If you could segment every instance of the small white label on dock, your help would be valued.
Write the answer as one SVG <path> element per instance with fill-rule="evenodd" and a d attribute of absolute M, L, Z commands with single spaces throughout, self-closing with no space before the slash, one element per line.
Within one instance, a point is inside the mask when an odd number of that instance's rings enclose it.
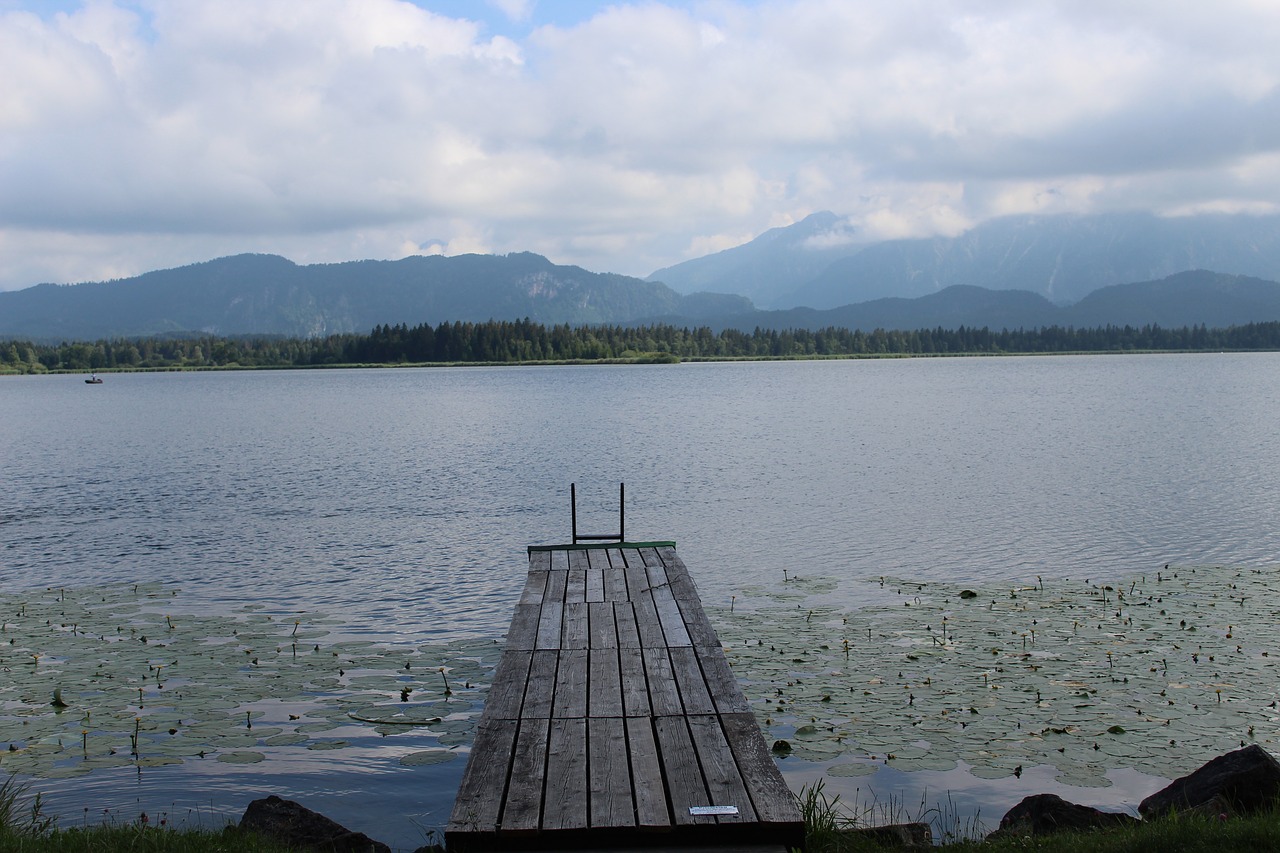
<path fill-rule="evenodd" d="M 738 807 L 729 805 L 714 805 L 712 806 L 694 806 L 689 808 L 690 815 L 730 815 L 735 816 L 739 814 Z"/>

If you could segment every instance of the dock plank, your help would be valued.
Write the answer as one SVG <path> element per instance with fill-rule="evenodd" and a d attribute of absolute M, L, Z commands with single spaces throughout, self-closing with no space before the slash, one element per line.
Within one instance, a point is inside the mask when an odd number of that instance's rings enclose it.
<path fill-rule="evenodd" d="M 565 596 L 565 601 L 569 603 L 583 603 L 587 602 L 586 593 L 586 579 L 588 570 L 584 568 L 575 568 L 571 567 L 567 574 L 567 584 Z"/>
<path fill-rule="evenodd" d="M 726 659 L 722 647 L 716 645 L 713 650 L 695 646 L 707 689 L 715 705 L 716 711 L 721 714 L 749 713 L 751 709 L 744 694 L 736 680 Z"/>
<path fill-rule="evenodd" d="M 588 681 L 588 651 L 583 648 L 559 652 L 559 663 L 555 680 L 555 693 L 552 716 L 556 718 L 581 718 L 587 715 Z"/>
<path fill-rule="evenodd" d="M 531 665 L 527 680 L 522 711 L 522 718 L 550 718 L 555 694 L 555 683 L 560 653 L 556 650 L 543 649 L 532 652 Z"/>
<path fill-rule="evenodd" d="M 535 648 L 540 624 L 541 604 L 522 604 L 516 604 L 512 621 L 508 630 L 506 649 L 531 650 Z"/>
<path fill-rule="evenodd" d="M 683 716 L 683 708 L 668 649 L 660 647 L 651 647 L 642 649 L 652 715 L 656 717 Z"/>
<path fill-rule="evenodd" d="M 633 595 L 631 603 L 640 638 L 641 646 L 648 648 L 666 648 L 667 644 L 661 623 L 651 594 L 646 590 L 637 596 Z"/>
<path fill-rule="evenodd" d="M 624 712 L 619 651 L 615 648 L 592 648 L 589 652 L 589 665 L 588 716 L 592 718 L 601 718 L 622 717 Z"/>
<path fill-rule="evenodd" d="M 756 822 L 756 814 L 750 797 L 744 784 L 734 755 L 722 729 L 719 717 L 709 714 L 692 714 L 687 717 L 694 745 L 711 800 L 710 805 L 728 805 L 738 807 L 738 815 L 718 816 L 717 823 Z"/>
<path fill-rule="evenodd" d="M 588 604 L 584 602 L 566 602 L 563 606 L 561 621 L 561 635 L 558 647 L 562 649 L 589 649 L 588 634 Z"/>
<path fill-rule="evenodd" d="M 588 827 L 587 744 L 586 719 L 581 717 L 567 719 L 554 719 L 550 722 L 545 799 L 543 805 L 542 829 L 552 831 Z"/>
<path fill-rule="evenodd" d="M 660 622 L 666 645 L 671 647 L 680 646 L 691 646 L 692 642 L 682 614 L 670 586 L 660 586 L 651 589 L 654 607 Z"/>
<path fill-rule="evenodd" d="M 620 676 L 623 711 L 626 716 L 639 716 L 648 717 L 652 715 L 652 707 L 650 702 L 646 671 L 642 650 L 637 647 L 623 647 L 618 650 L 620 663 Z"/>
<path fill-rule="evenodd" d="M 553 552 L 547 551 L 531 552 L 529 555 L 529 573 L 544 572 L 551 570 L 552 558 Z"/>
<path fill-rule="evenodd" d="M 537 832 L 541 826 L 544 783 L 547 755 L 549 719 L 523 719 L 519 724 L 505 805 L 502 815 L 501 826 L 503 832 L 527 833 Z"/>
<path fill-rule="evenodd" d="M 696 755 L 686 719 L 682 716 L 670 717 L 658 717 L 653 721 L 663 763 L 663 772 L 670 799 L 674 822 L 678 825 L 699 824 L 716 824 L 715 816 L 692 814 L 691 808 L 713 805 L 706 788 L 698 761 L 688 759 Z"/>
<path fill-rule="evenodd" d="M 605 599 L 605 569 L 590 568 L 586 574 L 586 584 L 585 599 L 588 603 L 597 602 L 603 602 Z"/>
<path fill-rule="evenodd" d="M 546 587 L 549 570 L 531 570 L 527 576 L 526 583 L 518 604 L 541 605 Z"/>
<path fill-rule="evenodd" d="M 679 690 L 684 714 L 689 715 L 715 713 L 716 709 L 698 663 L 695 651 L 689 647 L 673 647 L 668 650 L 671 659 L 673 675 Z"/>
<path fill-rule="evenodd" d="M 625 648 L 638 649 L 642 647 L 642 643 L 634 607 L 631 602 L 614 602 L 614 616 L 619 648 Z"/>
<path fill-rule="evenodd" d="M 627 828 L 635 826 L 636 816 L 632 788 L 625 723 L 621 716 L 593 717 L 587 720 L 588 733 L 590 809 L 589 822 L 592 827 Z"/>
<path fill-rule="evenodd" d="M 796 803 L 772 758 L 682 560 L 666 545 L 575 545 L 530 550 L 528 573 L 487 698 L 445 837 L 451 853 L 534 850 L 646 848 L 696 853 L 766 853 L 802 846 L 803 828 Z M 737 815 L 695 815 L 690 807 L 735 805 Z"/>
<path fill-rule="evenodd" d="M 631 759 L 632 785 L 635 794 L 636 824 L 638 828 L 656 831 L 670 829 L 672 822 L 667 800 L 651 717 L 641 717 L 627 717 L 625 721 L 628 746 Z"/>
<path fill-rule="evenodd" d="M 485 706 L 485 711 L 497 719 L 516 719 L 520 718 L 533 653 L 525 650 L 509 649 L 503 653 L 496 670 Z"/>
<path fill-rule="evenodd" d="M 789 789 L 774 765 L 754 715 L 744 713 L 721 715 L 722 724 L 758 816 L 761 823 L 789 825 L 799 820 L 798 810 Z"/>
<path fill-rule="evenodd" d="M 592 649 L 617 648 L 619 643 L 614 603 L 610 601 L 588 603 L 589 625 L 588 631 L 589 637 L 588 647 Z"/>
<path fill-rule="evenodd" d="M 626 583 L 625 566 L 619 565 L 604 573 L 604 601 L 609 602 L 627 601 L 628 596 Z"/>
<path fill-rule="evenodd" d="M 501 818 L 509 771 L 518 725 L 516 720 L 484 720 L 478 725 L 471 751 L 484 755 L 486 759 L 473 770 L 469 765 L 460 787 L 457 801 L 460 805 L 451 816 L 449 829 L 470 832 L 490 832 L 497 826 Z"/>

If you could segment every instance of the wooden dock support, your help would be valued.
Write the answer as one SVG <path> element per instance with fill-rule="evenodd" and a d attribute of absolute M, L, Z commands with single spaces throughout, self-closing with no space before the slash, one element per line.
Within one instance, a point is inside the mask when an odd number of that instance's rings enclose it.
<path fill-rule="evenodd" d="M 648 848 L 738 850 L 778 850 L 803 847 L 803 827 L 797 805 L 772 758 L 673 542 L 530 547 L 528 580 L 515 612 L 446 833 L 449 851 Z"/>

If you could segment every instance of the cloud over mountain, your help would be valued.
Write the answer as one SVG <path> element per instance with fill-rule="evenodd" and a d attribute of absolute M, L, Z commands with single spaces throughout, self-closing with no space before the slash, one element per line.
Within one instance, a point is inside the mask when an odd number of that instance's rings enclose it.
<path fill-rule="evenodd" d="M 390 0 L 87 0 L 83 2 L 0 1 L 0 290 L 46 281 L 98 280 L 245 251 L 277 252 L 307 263 L 425 253 L 536 251 L 556 261 L 637 275 L 734 245 L 820 210 L 848 211 L 848 230 L 871 239 L 956 235 L 995 216 L 1133 210 L 1169 215 L 1213 211 L 1275 213 L 1280 195 L 1280 7 L 1237 0 L 1208 5 L 1137 2 L 1119 4 L 807 0 L 571 4 L 502 3 L 500 15 L 481 5 Z"/>

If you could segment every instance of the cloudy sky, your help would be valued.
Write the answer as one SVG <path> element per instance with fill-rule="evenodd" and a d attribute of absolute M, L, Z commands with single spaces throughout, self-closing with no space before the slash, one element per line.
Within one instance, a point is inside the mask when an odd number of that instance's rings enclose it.
<path fill-rule="evenodd" d="M 0 0 L 0 289 L 118 277 L 243 252 L 271 252 L 305 263 L 437 253 L 536 251 L 557 262 L 637 275 L 734 245 L 823 209 L 844 215 L 862 239 L 958 233 L 985 219 L 1006 214 L 1148 210 L 1169 216 L 1208 211 L 1270 213 L 1280 210 L 1280 5 L 1272 0 L 629 0 L 612 3 L 539 0 Z"/>

